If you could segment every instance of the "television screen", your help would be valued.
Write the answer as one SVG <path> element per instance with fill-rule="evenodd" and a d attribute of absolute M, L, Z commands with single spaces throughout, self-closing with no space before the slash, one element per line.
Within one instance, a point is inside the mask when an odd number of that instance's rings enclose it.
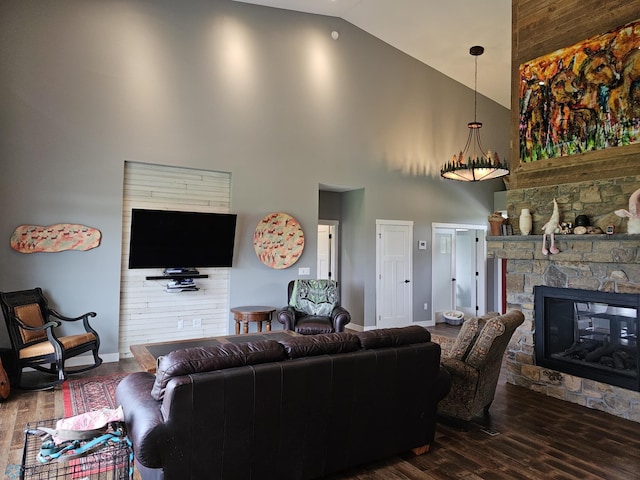
<path fill-rule="evenodd" d="M 129 261 L 129 269 L 156 268 L 230 267 L 232 263 L 237 215 L 231 214 L 132 209 Z"/>

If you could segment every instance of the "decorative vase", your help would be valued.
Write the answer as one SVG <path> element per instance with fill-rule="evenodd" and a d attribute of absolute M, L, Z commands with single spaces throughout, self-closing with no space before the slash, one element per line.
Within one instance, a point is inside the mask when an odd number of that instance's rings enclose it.
<path fill-rule="evenodd" d="M 532 230 L 532 218 L 529 209 L 523 208 L 520 215 L 519 220 L 519 227 L 522 235 L 529 235 Z"/>

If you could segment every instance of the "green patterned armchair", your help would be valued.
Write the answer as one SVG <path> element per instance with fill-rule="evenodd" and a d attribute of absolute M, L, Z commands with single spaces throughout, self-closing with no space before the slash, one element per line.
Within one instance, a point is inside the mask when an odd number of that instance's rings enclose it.
<path fill-rule="evenodd" d="M 461 421 L 466 429 L 470 420 L 482 411 L 487 414 L 493 400 L 502 364 L 504 353 L 514 332 L 524 322 L 524 315 L 519 310 L 511 310 L 503 315 L 493 312 L 481 317 L 471 317 L 464 322 L 451 349 L 443 358 L 441 363 L 451 375 L 452 385 L 449 393 L 438 405 L 438 414 L 444 417 Z"/>
<path fill-rule="evenodd" d="M 277 312 L 277 320 L 284 325 L 284 329 L 294 331 L 299 334 L 308 335 L 327 333 L 342 332 L 351 319 L 349 312 L 341 306 L 337 282 L 330 280 L 295 280 L 288 283 L 288 305 Z"/>

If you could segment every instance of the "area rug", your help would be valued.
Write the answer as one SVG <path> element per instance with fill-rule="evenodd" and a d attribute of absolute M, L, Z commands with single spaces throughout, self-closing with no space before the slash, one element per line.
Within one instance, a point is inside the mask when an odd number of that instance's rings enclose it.
<path fill-rule="evenodd" d="M 104 408 L 114 409 L 118 407 L 115 401 L 115 391 L 118 384 L 127 374 L 113 374 L 115 375 L 68 380 L 63 383 L 62 388 L 64 407 L 64 416 L 69 417 Z M 92 455 L 91 459 L 83 458 L 69 461 L 70 467 L 73 471 L 70 478 L 116 478 L 111 476 L 113 468 L 126 473 L 128 465 L 131 469 L 127 478 L 131 478 L 133 471 L 133 459 L 129 459 L 122 456 L 122 451 L 116 450 L 114 456 L 114 450 L 108 450 L 103 453 L 101 452 Z"/>
<path fill-rule="evenodd" d="M 115 390 L 118 384 L 128 374 L 115 374 L 107 376 L 68 380 L 63 383 L 62 387 L 64 406 L 64 416 L 68 417 L 103 408 L 117 408 L 115 401 Z M 96 479 L 133 478 L 133 457 L 125 451 L 118 450 L 114 456 L 113 449 L 103 454 L 98 453 L 93 455 L 90 459 L 84 458 L 72 460 L 68 463 L 63 463 L 58 471 L 42 469 L 36 478 L 68 478 L 82 480 L 86 478 Z M 24 472 L 20 465 L 14 464 L 8 464 L 2 478 L 10 480 L 34 477 L 29 474 L 41 469 L 31 466 L 31 462 Z"/>
<path fill-rule="evenodd" d="M 117 408 L 115 401 L 115 390 L 120 381 L 127 375 L 126 373 L 97 377 L 73 379 L 65 381 L 62 386 L 64 406 L 64 416 L 67 417 L 103 408 Z"/>

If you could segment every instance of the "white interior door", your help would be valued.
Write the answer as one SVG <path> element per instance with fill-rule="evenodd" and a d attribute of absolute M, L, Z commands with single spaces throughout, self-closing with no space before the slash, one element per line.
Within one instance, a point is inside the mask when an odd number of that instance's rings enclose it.
<path fill-rule="evenodd" d="M 481 315 L 485 313 L 486 307 L 486 250 L 485 239 L 486 229 L 482 227 L 458 225 L 433 224 L 432 259 L 432 294 L 433 316 L 436 322 L 443 321 L 442 314 L 449 310 L 458 310 L 464 312 L 465 317 Z"/>
<path fill-rule="evenodd" d="M 433 230 L 432 251 L 432 304 L 433 318 L 435 322 L 439 321 L 442 317 L 443 312 L 454 309 L 455 301 L 453 293 L 454 289 L 452 284 L 455 277 L 454 249 L 455 247 L 455 229 L 451 228 L 438 228 Z"/>
<path fill-rule="evenodd" d="M 476 309 L 478 304 L 477 274 L 476 253 L 475 245 L 476 241 L 475 230 L 463 229 L 455 229 L 455 239 L 454 262 L 455 274 L 453 283 L 454 305 L 455 309 L 465 313 L 465 317 L 477 315 Z"/>
<path fill-rule="evenodd" d="M 411 324 L 413 319 L 412 308 L 413 288 L 412 279 L 412 254 L 413 222 L 401 221 L 376 220 L 376 245 L 377 259 L 376 263 L 377 287 L 377 328 L 385 328 L 406 326 Z"/>
<path fill-rule="evenodd" d="M 338 253 L 338 240 L 337 236 L 338 226 L 338 222 L 334 221 L 320 220 L 318 225 L 317 234 L 317 279 L 327 279 L 338 280 L 338 263 L 337 259 Z"/>

